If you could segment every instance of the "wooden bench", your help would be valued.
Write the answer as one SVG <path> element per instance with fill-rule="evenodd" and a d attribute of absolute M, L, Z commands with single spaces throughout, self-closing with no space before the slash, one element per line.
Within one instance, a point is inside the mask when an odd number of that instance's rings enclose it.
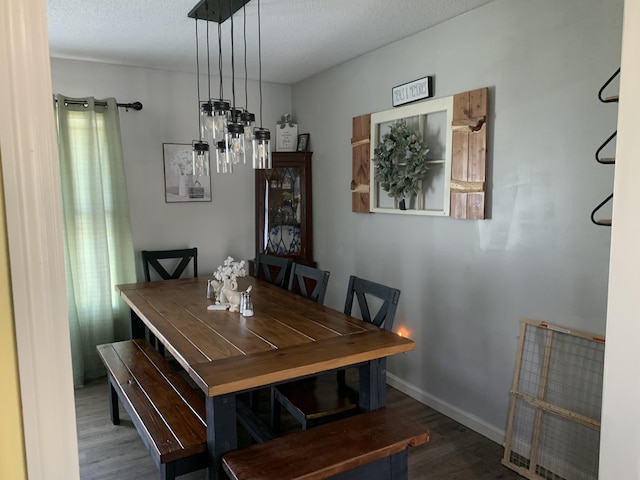
<path fill-rule="evenodd" d="M 118 397 L 122 403 L 159 469 L 161 480 L 171 480 L 178 476 L 207 466 L 207 448 L 205 402 L 183 377 L 145 340 L 139 339 L 101 345 L 97 346 L 98 354 L 107 368 L 110 385 L 110 401 L 111 419 L 115 426 L 119 424 Z"/>
<path fill-rule="evenodd" d="M 387 408 L 383 408 L 284 436 L 225 454 L 223 458 L 223 468 L 230 478 L 236 480 L 317 480 L 329 478 L 335 479 L 400 480 L 408 478 L 408 446 L 416 446 L 427 442 L 429 437 L 427 430 L 407 418 Z"/>

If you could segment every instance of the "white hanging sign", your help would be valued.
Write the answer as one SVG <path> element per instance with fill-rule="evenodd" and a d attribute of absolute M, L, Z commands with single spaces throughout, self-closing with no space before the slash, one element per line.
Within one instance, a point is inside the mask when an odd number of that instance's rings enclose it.
<path fill-rule="evenodd" d="M 295 152 L 297 145 L 297 137 L 298 127 L 290 118 L 290 114 L 284 114 L 278 124 L 276 130 L 276 151 L 281 152 Z"/>
<path fill-rule="evenodd" d="M 432 76 L 428 76 L 423 78 L 397 86 L 392 88 L 392 105 L 394 107 L 413 102 L 418 100 L 433 97 Z"/>

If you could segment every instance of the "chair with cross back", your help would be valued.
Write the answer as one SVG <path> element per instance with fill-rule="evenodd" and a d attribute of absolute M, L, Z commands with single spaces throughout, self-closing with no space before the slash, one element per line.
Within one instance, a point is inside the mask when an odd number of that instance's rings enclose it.
<path fill-rule="evenodd" d="M 271 426 L 277 433 L 280 423 L 281 405 L 301 424 L 303 429 L 332 420 L 344 417 L 357 412 L 359 396 L 358 389 L 347 384 L 345 370 L 343 369 L 309 378 L 279 385 L 272 388 L 271 407 Z M 348 286 L 344 312 L 351 315 L 354 300 L 357 300 L 362 320 L 390 331 L 393 325 L 400 294 L 400 290 L 351 275 Z M 370 303 L 377 306 L 374 314 L 370 308 Z"/>
<path fill-rule="evenodd" d="M 198 276 L 197 262 L 198 248 L 188 248 L 186 249 L 164 250 L 145 250 L 141 251 L 145 281 L 151 281 L 151 267 L 162 280 L 178 279 L 182 276 L 190 263 L 192 263 L 193 278 Z M 148 339 L 160 352 L 164 354 L 164 348 L 151 332 L 147 330 L 146 335 Z"/>
<path fill-rule="evenodd" d="M 146 250 L 141 251 L 142 256 L 145 281 L 151 281 L 151 266 L 163 280 L 175 279 L 180 278 L 185 271 L 189 263 L 193 262 L 193 277 L 197 277 L 197 248 L 187 248 L 189 249 L 165 250 L 156 251 Z"/>

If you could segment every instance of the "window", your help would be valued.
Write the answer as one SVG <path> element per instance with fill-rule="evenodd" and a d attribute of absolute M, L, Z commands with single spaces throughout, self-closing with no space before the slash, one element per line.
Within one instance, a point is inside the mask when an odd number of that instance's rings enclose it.
<path fill-rule="evenodd" d="M 452 138 L 453 96 L 450 96 L 371 114 L 371 148 L 370 183 L 371 187 L 370 202 L 370 211 L 380 213 L 444 216 L 448 216 L 450 208 L 450 193 Z M 418 132 L 429 151 L 427 156 L 429 169 L 422 182 L 422 188 L 412 200 L 407 210 L 400 210 L 394 200 L 383 190 L 375 179 L 374 152 L 382 137 L 394 122 L 403 118 L 408 126 Z"/>

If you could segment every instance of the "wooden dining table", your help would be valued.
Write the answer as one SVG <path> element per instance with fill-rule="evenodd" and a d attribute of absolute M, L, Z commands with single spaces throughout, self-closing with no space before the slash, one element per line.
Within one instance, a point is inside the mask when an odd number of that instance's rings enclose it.
<path fill-rule="evenodd" d="M 249 318 L 228 310 L 207 310 L 213 301 L 206 298 L 207 278 L 196 278 L 118 285 L 117 289 L 131 310 L 131 333 L 133 338 L 144 337 L 146 327 L 184 369 L 205 395 L 209 465 L 207 478 L 213 479 L 221 476 L 221 457 L 238 446 L 236 421 L 237 398 L 239 394 L 327 371 L 353 366 L 359 367 L 359 407 L 366 411 L 385 406 L 386 357 L 413 350 L 415 342 L 252 277 L 238 278 L 238 290 L 246 290 L 250 285 L 255 314 Z"/>

